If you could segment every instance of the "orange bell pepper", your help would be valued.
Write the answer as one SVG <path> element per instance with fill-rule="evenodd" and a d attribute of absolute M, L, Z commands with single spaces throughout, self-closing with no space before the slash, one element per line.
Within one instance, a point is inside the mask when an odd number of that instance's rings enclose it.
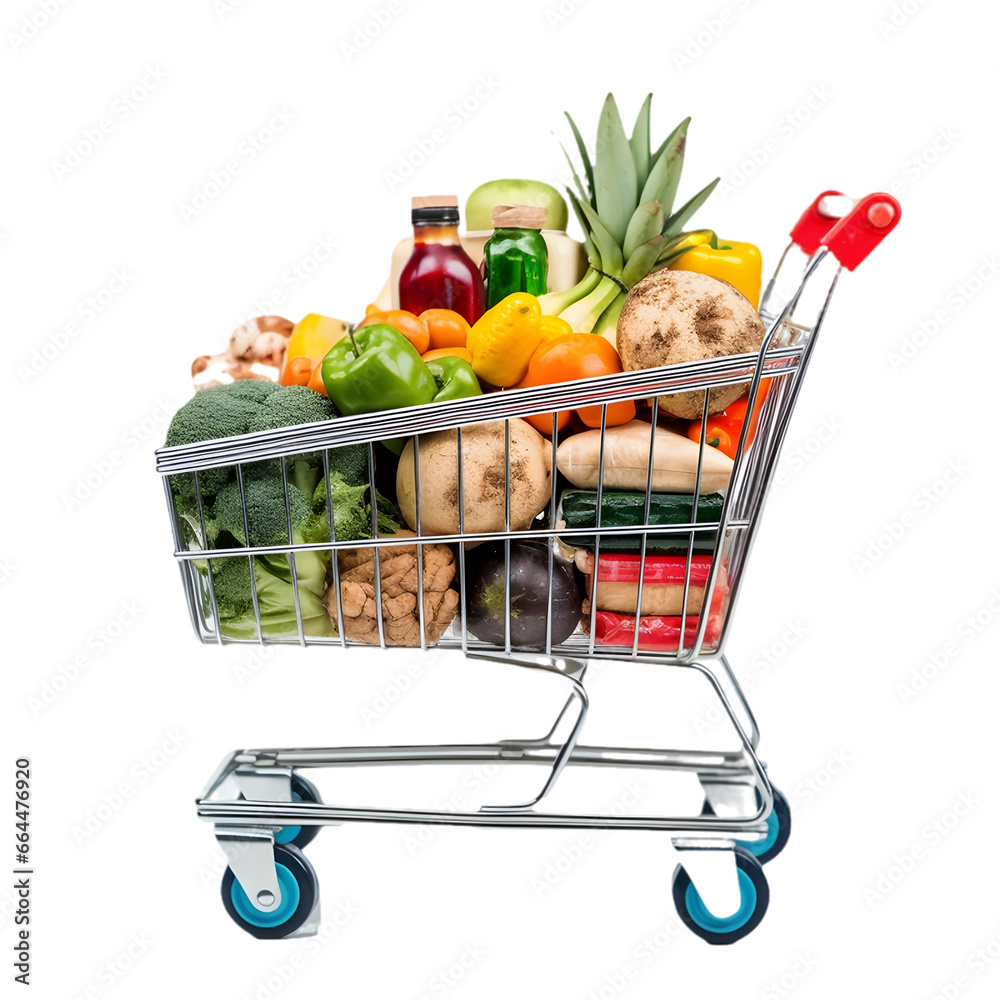
<path fill-rule="evenodd" d="M 526 376 L 517 387 L 538 386 L 595 377 L 622 372 L 622 364 L 616 350 L 603 336 L 587 333 L 572 333 L 557 336 L 540 344 L 531 357 Z M 633 401 L 610 403 L 607 408 L 606 426 L 614 426 L 628 422 L 635 417 L 636 410 Z M 577 416 L 589 427 L 600 427 L 602 406 L 596 405 L 577 409 Z M 550 437 L 552 433 L 552 414 L 535 414 L 526 418 L 538 431 Z M 569 423 L 573 411 L 560 411 L 557 416 L 557 429 L 561 430 Z"/>
<path fill-rule="evenodd" d="M 281 384 L 285 386 L 308 386 L 313 371 L 316 365 L 311 357 L 301 356 L 289 359 L 286 363 L 281 379 Z"/>
<path fill-rule="evenodd" d="M 307 387 L 325 396 L 329 396 L 326 387 L 321 375 L 322 363 L 316 365 L 312 372 L 308 382 Z"/>
<path fill-rule="evenodd" d="M 419 354 L 427 353 L 430 343 L 430 333 L 426 322 L 409 311 L 401 310 L 388 310 L 380 312 L 376 311 L 368 313 L 355 329 L 373 325 L 384 324 L 395 329 L 410 341 Z"/>
<path fill-rule="evenodd" d="M 308 314 L 296 324 L 290 336 L 285 355 L 285 362 L 280 379 L 281 385 L 307 385 L 313 368 L 318 365 L 334 344 L 347 334 L 347 326 L 341 320 L 317 314 Z"/>
<path fill-rule="evenodd" d="M 443 309 L 427 309 L 417 317 L 427 325 L 429 332 L 431 350 L 454 347 L 465 348 L 467 343 L 470 326 L 465 317 L 454 310 Z"/>
<path fill-rule="evenodd" d="M 705 435 L 706 444 L 717 449 L 735 461 L 740 436 L 746 417 L 748 394 L 728 406 L 721 412 L 709 417 Z M 755 437 L 761 410 L 769 392 L 771 379 L 760 382 L 744 450 L 748 450 Z M 701 419 L 690 422 L 687 432 L 687 437 L 698 444 L 701 440 Z"/>

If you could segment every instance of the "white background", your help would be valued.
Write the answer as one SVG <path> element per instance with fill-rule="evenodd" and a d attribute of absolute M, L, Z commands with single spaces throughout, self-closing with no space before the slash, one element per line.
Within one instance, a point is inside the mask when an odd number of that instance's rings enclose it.
<path fill-rule="evenodd" d="M 995 746 L 998 575 L 993 520 L 997 271 L 995 6 L 970 2 L 632 2 L 468 3 L 416 0 L 365 3 L 64 0 L 47 24 L 42 1 L 12 0 L 0 16 L 4 116 L 0 264 L 8 313 L 2 394 L 5 467 L 3 498 L 4 715 L 0 788 L 12 788 L 15 755 L 34 760 L 34 984 L 42 997 L 411 997 L 444 995 L 440 975 L 470 947 L 483 954 L 447 992 L 457 997 L 673 997 L 996 996 L 1000 971 L 974 953 L 1000 954 Z M 562 181 L 567 108 L 589 138 L 609 88 L 630 120 L 652 89 L 655 142 L 691 114 L 684 199 L 718 173 L 726 183 L 697 218 L 726 237 L 757 241 L 773 268 L 791 223 L 820 189 L 893 190 L 905 206 L 902 225 L 859 271 L 843 277 L 796 414 L 728 648 L 758 712 L 771 773 L 796 810 L 791 846 L 768 870 L 772 907 L 758 931 L 731 949 L 712 949 L 674 925 L 669 890 L 675 859 L 664 837 L 624 832 L 600 838 L 555 885 L 539 893 L 536 882 L 577 838 L 569 832 L 442 829 L 418 847 L 409 828 L 352 826 L 325 831 L 311 848 L 328 916 L 354 914 L 321 944 L 256 942 L 231 924 L 218 899 L 219 854 L 192 801 L 218 760 L 235 746 L 431 742 L 536 735 L 558 697 L 538 681 L 443 654 L 218 650 L 197 644 L 187 624 L 154 457 L 172 410 L 188 396 L 190 360 L 221 348 L 239 319 L 271 310 L 295 319 L 312 310 L 356 320 L 383 283 L 392 247 L 407 232 L 410 195 L 470 189 L 502 175 Z M 606 668 L 594 678 L 594 742 L 699 746 L 727 742 L 702 693 L 672 673 Z M 240 172 L 194 217 L 181 211 L 232 160 Z M 360 805 L 371 793 L 334 775 L 319 783 L 326 798 Z M 593 809 L 607 808 L 625 793 L 621 782 L 576 788 Z M 410 691 L 372 721 L 363 716 L 409 667 Z M 11 975 L 11 893 L 0 887 L 4 980 Z M 405 179 L 391 177 L 437 127 L 445 137 Z M 281 112 L 292 120 L 250 159 L 245 143 Z M 103 118 L 112 126 L 91 153 L 59 168 Z M 120 272 L 128 281 L 97 314 L 85 305 Z M 293 287 L 322 238 L 338 251 Z M 444 778 L 434 803 L 467 786 L 465 771 Z M 14 843 L 9 794 L 0 842 Z M 513 795 L 500 777 L 480 799 Z"/>

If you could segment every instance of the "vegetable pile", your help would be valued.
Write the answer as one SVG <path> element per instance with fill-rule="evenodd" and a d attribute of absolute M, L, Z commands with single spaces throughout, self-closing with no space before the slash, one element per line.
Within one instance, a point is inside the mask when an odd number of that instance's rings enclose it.
<path fill-rule="evenodd" d="M 764 382 L 749 416 L 745 384 L 711 389 L 704 428 L 702 391 L 660 396 L 658 404 L 628 400 L 463 427 L 461 437 L 453 430 L 339 448 L 169 476 L 177 524 L 202 576 L 206 618 L 217 613 L 220 633 L 231 640 L 345 636 L 353 641 L 407 646 L 435 643 L 462 616 L 472 639 L 538 650 L 594 628 L 594 642 L 631 645 L 638 631 L 640 649 L 676 649 L 682 626 L 690 642 L 705 610 L 709 645 L 718 637 L 729 589 L 724 564 L 712 594 L 705 592 L 714 532 L 745 422 L 749 449 L 768 393 Z M 568 206 L 556 190 L 536 180 L 495 180 L 476 188 L 465 210 L 471 233 L 458 236 L 458 199 L 431 195 L 413 201 L 414 237 L 395 248 L 391 278 L 357 324 L 312 312 L 295 323 L 282 317 L 259 317 L 238 327 L 225 351 L 194 360 L 195 392 L 171 422 L 165 444 L 175 446 L 372 413 L 755 351 L 765 335 L 757 310 L 761 284 L 761 254 L 750 242 L 720 240 L 712 229 L 683 230 L 712 194 L 717 178 L 676 208 L 690 118 L 652 149 L 649 95 L 627 136 L 614 98 L 609 94 L 600 113 L 593 157 L 568 113 L 580 165 L 573 160 L 569 204 L 584 233 L 582 245 L 565 233 Z M 696 523 L 707 528 L 688 534 L 604 534 L 600 528 Z M 378 568 L 371 545 L 335 550 L 281 548 L 371 539 L 377 534 L 401 539 L 379 549 Z M 487 536 L 534 528 L 566 528 L 559 540 L 494 541 Z M 468 607 L 460 608 L 459 569 L 465 581 Z M 412 531 L 440 541 L 415 545 Z"/>

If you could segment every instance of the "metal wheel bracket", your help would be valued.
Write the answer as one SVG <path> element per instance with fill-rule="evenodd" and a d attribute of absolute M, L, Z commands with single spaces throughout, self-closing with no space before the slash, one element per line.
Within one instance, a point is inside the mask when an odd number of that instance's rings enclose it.
<path fill-rule="evenodd" d="M 225 854 L 229 868 L 253 905 L 263 912 L 271 912 L 281 905 L 281 896 L 274 859 L 274 834 L 270 829 L 216 825 L 215 836 Z"/>
<path fill-rule="evenodd" d="M 681 861 L 695 889 L 710 912 L 721 919 L 736 913 L 741 905 L 741 896 L 734 850 L 735 844 L 731 842 L 727 845 L 725 841 L 701 841 L 690 838 L 674 839 L 673 846 L 682 855 Z"/>

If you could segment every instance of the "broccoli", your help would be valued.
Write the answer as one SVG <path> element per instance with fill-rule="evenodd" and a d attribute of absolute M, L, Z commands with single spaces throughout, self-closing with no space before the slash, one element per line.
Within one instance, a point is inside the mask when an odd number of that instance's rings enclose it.
<path fill-rule="evenodd" d="M 321 542 L 330 539 L 323 452 L 311 452 L 286 458 L 287 502 L 280 460 L 270 459 L 244 464 L 243 481 L 249 539 L 244 526 L 244 509 L 235 465 L 198 474 L 207 538 L 202 540 L 192 473 L 169 477 L 179 516 L 192 528 L 199 547 L 279 546 Z M 336 418 L 336 411 L 328 398 L 301 386 L 285 387 L 259 380 L 243 380 L 201 390 L 176 413 L 167 434 L 167 447 Z M 289 556 L 272 554 L 254 556 L 252 580 L 249 560 L 241 557 L 209 558 L 203 572 L 211 572 L 222 634 L 231 638 L 258 638 L 252 588 L 256 591 L 262 634 L 268 638 L 298 633 Z M 371 497 L 367 446 L 353 445 L 329 450 L 330 486 L 337 540 L 371 538 Z M 303 629 L 306 635 L 325 636 L 335 634 L 322 600 L 330 568 L 331 552 L 296 551 L 294 559 Z M 398 531 L 393 505 L 376 492 L 375 499 L 379 532 Z M 293 535 L 289 538 L 289 511 Z"/>

